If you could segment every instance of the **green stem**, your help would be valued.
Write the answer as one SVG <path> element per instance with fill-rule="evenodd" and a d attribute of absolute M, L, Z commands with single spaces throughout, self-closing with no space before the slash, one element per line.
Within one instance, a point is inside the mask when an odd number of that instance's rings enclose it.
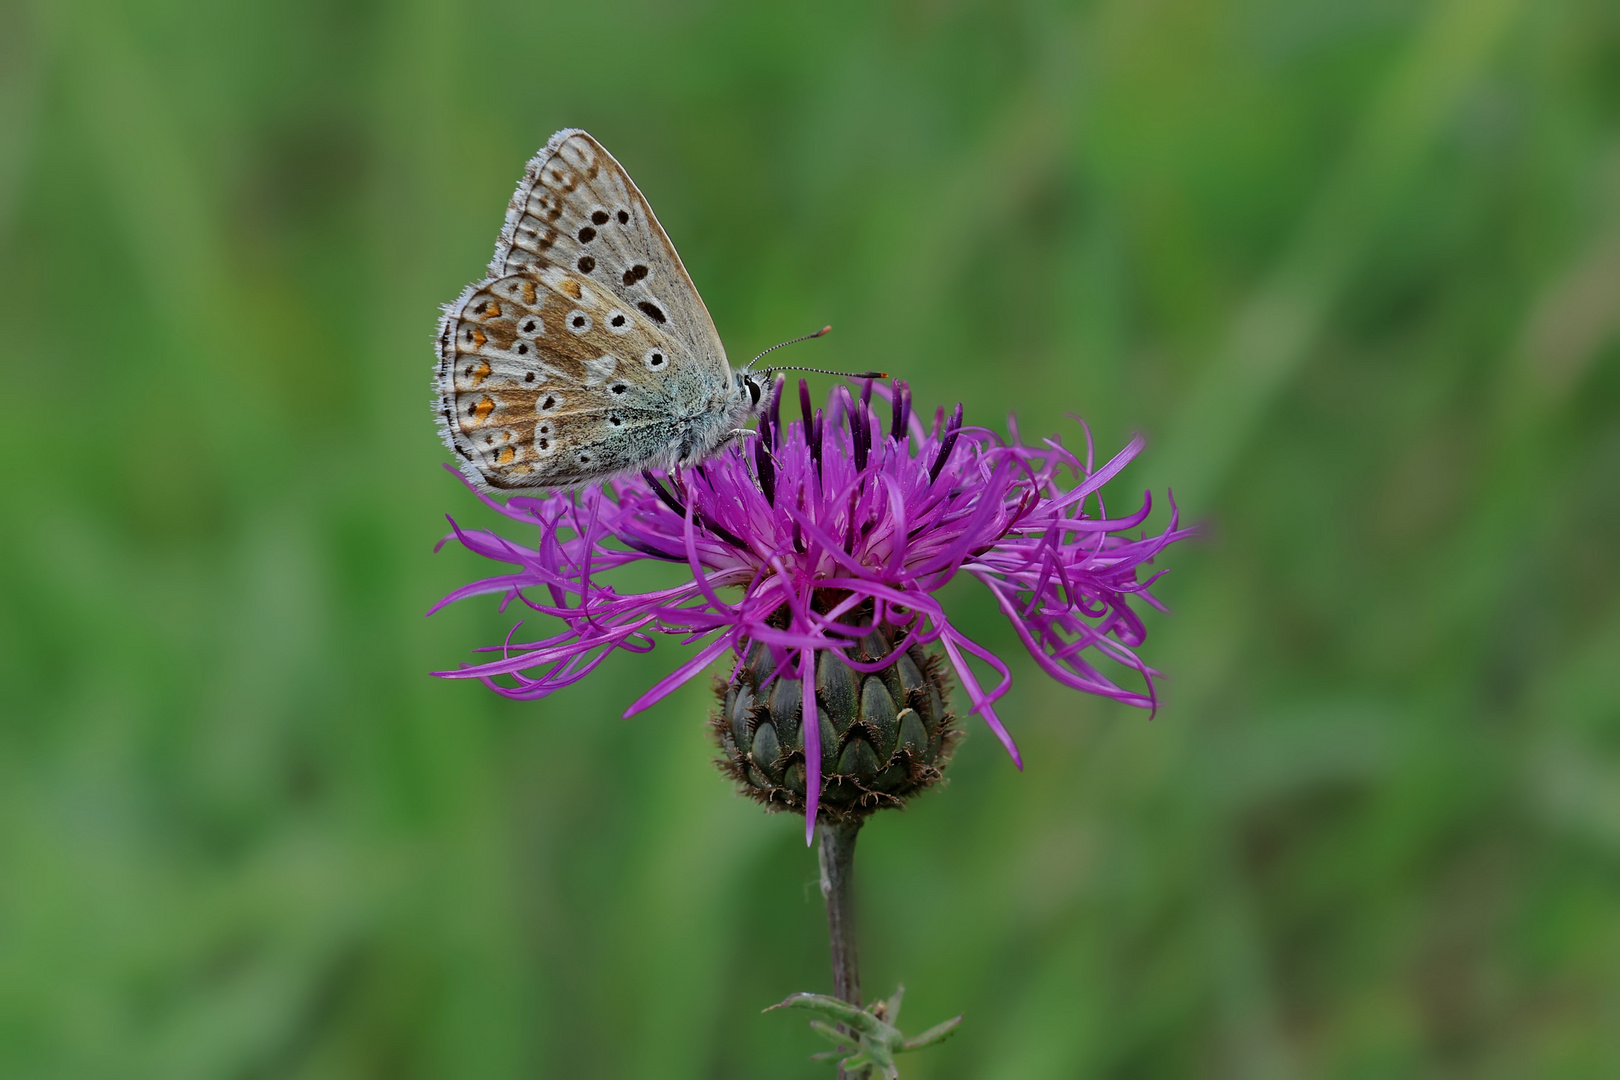
<path fill-rule="evenodd" d="M 862 820 L 844 823 L 820 822 L 817 827 L 821 890 L 827 905 L 830 949 L 835 997 L 857 1007 L 861 1006 L 861 996 L 854 910 L 853 865 L 855 846 Z M 838 1080 L 863 1080 L 869 1073 L 864 1068 L 848 1074 L 840 1067 Z"/>

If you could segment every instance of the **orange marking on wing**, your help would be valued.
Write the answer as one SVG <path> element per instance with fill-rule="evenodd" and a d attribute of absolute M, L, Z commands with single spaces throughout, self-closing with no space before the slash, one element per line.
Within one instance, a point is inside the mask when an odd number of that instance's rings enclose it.
<path fill-rule="evenodd" d="M 495 404 L 492 399 L 486 396 L 479 401 L 474 408 L 474 416 L 477 421 L 481 422 L 495 409 Z"/>
<path fill-rule="evenodd" d="M 522 286 L 522 293 L 525 303 L 531 307 L 535 305 L 537 301 L 537 297 L 535 287 L 533 281 L 525 280 Z"/>
<path fill-rule="evenodd" d="M 474 329 L 474 341 L 476 347 L 481 348 L 488 340 L 487 336 L 480 329 Z"/>
<path fill-rule="evenodd" d="M 491 300 L 487 304 L 483 312 L 485 317 L 498 317 L 501 313 L 501 309 L 495 301 Z"/>
<path fill-rule="evenodd" d="M 560 289 L 574 299 L 577 300 L 581 298 L 582 292 L 581 287 L 578 282 L 571 278 L 564 278 L 560 284 Z"/>
<path fill-rule="evenodd" d="M 512 446 L 507 446 L 501 450 L 497 458 L 497 463 L 501 465 L 506 465 L 511 463 L 515 457 L 515 452 Z"/>
<path fill-rule="evenodd" d="M 486 361 L 481 360 L 473 369 L 470 377 L 472 381 L 472 385 L 476 387 L 490 375 L 492 370 L 490 366 Z"/>

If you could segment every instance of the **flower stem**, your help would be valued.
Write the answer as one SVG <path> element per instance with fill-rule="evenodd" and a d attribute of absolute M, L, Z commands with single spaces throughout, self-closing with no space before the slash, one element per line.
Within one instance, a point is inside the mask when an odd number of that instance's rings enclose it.
<path fill-rule="evenodd" d="M 861 1006 L 861 996 L 854 910 L 853 879 L 853 858 L 861 819 L 846 823 L 820 822 L 817 827 L 821 890 L 827 905 L 830 948 L 835 997 L 857 1007 Z M 863 1068 L 850 1074 L 839 1068 L 839 1080 L 863 1080 L 869 1071 Z"/>

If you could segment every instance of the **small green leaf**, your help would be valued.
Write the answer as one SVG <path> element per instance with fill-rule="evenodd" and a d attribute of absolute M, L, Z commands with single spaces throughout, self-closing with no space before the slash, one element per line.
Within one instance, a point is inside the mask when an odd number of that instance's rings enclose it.
<path fill-rule="evenodd" d="M 896 1030 L 865 1010 L 829 996 L 807 993 L 795 994 L 764 1011 L 787 1007 L 800 1008 L 819 1013 L 834 1022 L 843 1024 L 865 1038 L 890 1038 L 899 1034 Z"/>
<path fill-rule="evenodd" d="M 963 1019 L 962 1014 L 933 1027 L 911 1039 L 905 1041 L 900 1049 L 907 1051 L 919 1049 L 942 1041 L 954 1032 Z"/>
<path fill-rule="evenodd" d="M 884 1003 L 885 1007 L 883 1018 L 890 1024 L 897 1024 L 905 991 L 904 985 L 900 983 L 892 996 Z"/>
<path fill-rule="evenodd" d="M 852 1040 L 845 1032 L 834 1026 L 818 1020 L 810 1020 L 809 1025 L 813 1030 L 827 1038 L 837 1046 L 839 1050 L 846 1053 L 851 1052 L 854 1048 L 849 1045 Z"/>
<path fill-rule="evenodd" d="M 893 1058 L 897 1053 L 919 1049 L 942 1041 L 955 1031 L 963 1019 L 960 1015 L 935 1026 L 908 1041 L 893 1022 L 898 1016 L 904 993 L 902 985 L 890 998 L 863 1009 L 829 996 L 809 993 L 795 994 L 764 1011 L 788 1007 L 804 1009 L 818 1014 L 834 1024 L 819 1019 L 810 1021 L 810 1028 L 839 1047 L 838 1051 L 813 1055 L 811 1060 L 828 1060 L 852 1049 L 848 1044 L 853 1040 L 858 1046 L 838 1063 L 848 1072 L 867 1067 L 878 1070 L 883 1080 L 898 1080 L 899 1074 Z M 832 1025 L 843 1024 L 847 1032 Z"/>

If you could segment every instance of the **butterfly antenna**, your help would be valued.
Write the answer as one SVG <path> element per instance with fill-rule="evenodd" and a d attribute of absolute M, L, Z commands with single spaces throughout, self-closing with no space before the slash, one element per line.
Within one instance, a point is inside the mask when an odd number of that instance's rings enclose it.
<path fill-rule="evenodd" d="M 857 372 L 850 372 L 799 366 L 780 366 L 762 369 L 763 373 L 768 375 L 783 371 L 798 371 L 824 374 L 853 379 L 889 379 L 888 373 L 875 371 Z"/>
<path fill-rule="evenodd" d="M 744 371 L 750 371 L 758 360 L 770 353 L 785 346 L 808 340 L 818 338 L 825 335 L 831 331 L 832 327 L 828 325 L 815 332 L 782 342 L 767 348 L 757 355 L 745 365 Z"/>
<path fill-rule="evenodd" d="M 776 366 L 760 370 L 767 375 L 789 370 L 810 372 L 850 378 L 888 378 L 887 373 L 874 372 L 851 373 L 817 368 L 793 366 L 788 367 Z M 815 332 L 774 345 L 757 355 L 745 365 L 744 371 L 751 371 L 759 359 L 772 352 L 785 346 L 821 337 L 829 333 L 833 327 L 828 325 Z"/>

